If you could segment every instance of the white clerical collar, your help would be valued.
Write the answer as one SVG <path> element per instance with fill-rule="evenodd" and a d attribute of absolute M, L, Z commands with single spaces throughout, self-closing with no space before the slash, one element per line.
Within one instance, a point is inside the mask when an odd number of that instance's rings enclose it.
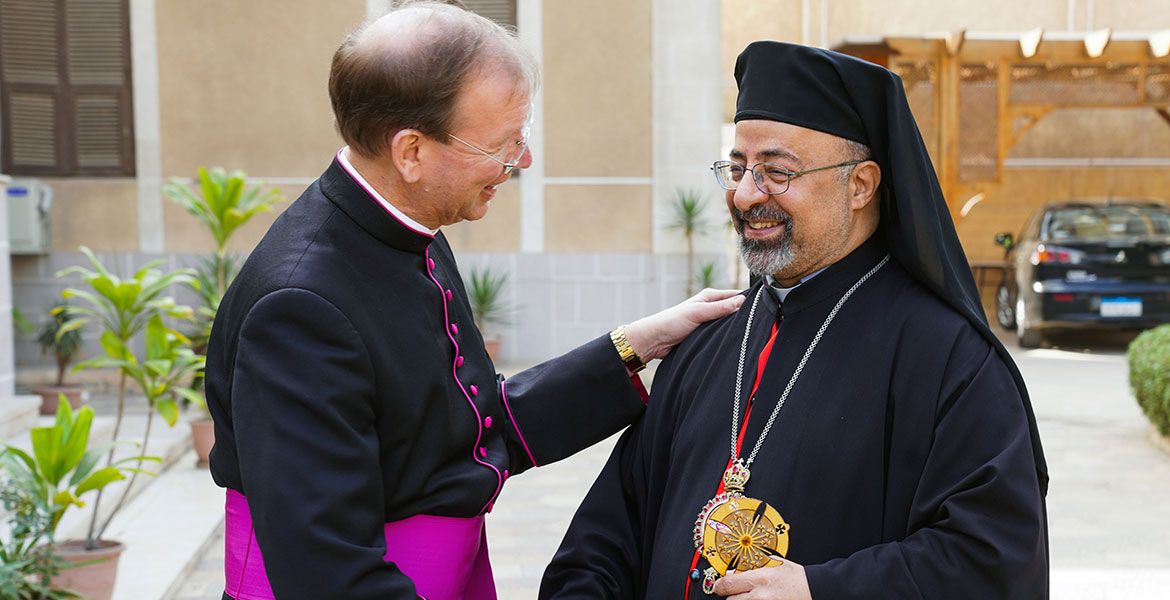
<path fill-rule="evenodd" d="M 783 303 L 789 293 L 805 282 L 810 280 L 824 271 L 824 268 L 800 279 L 797 284 L 791 287 L 781 287 L 771 274 L 765 277 L 768 286 L 776 296 L 779 302 Z"/>
<path fill-rule="evenodd" d="M 388 212 L 404 225 L 426 235 L 433 236 L 437 233 L 439 229 L 430 229 L 412 219 L 384 198 L 357 170 L 348 159 L 349 146 L 345 146 L 338 151 L 337 158 L 342 166 L 364 189 L 372 197 Z"/>

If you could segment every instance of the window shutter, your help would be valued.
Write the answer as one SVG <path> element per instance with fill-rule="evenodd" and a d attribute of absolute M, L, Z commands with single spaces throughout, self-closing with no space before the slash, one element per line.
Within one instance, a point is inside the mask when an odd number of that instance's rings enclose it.
<path fill-rule="evenodd" d="M 0 85 L 4 86 L 3 109 L 3 168 L 8 173 L 48 174 L 61 169 L 61 162 L 56 143 L 61 119 L 59 51 L 59 11 L 56 3 L 39 0 L 0 0 Z"/>
<path fill-rule="evenodd" d="M 128 0 L 0 0 L 0 108 L 3 114 L 3 171 L 20 175 L 132 175 L 134 169 L 132 103 Z"/>
<path fill-rule="evenodd" d="M 131 102 L 129 80 L 130 64 L 126 7 L 125 0 L 65 0 L 67 74 L 71 92 L 71 112 L 73 116 L 75 162 L 78 174 L 112 174 L 132 172 L 132 126 L 129 108 Z"/>
<path fill-rule="evenodd" d="M 25 93 L 13 92 L 9 98 L 10 108 L 8 115 L 10 121 L 6 126 L 9 139 L 5 141 L 6 149 L 10 147 L 13 165 L 22 167 L 54 169 L 59 164 L 56 152 L 57 115 L 55 97 L 51 94 Z"/>
<path fill-rule="evenodd" d="M 483 16 L 493 20 L 502 25 L 516 27 L 516 0 L 464 0 L 464 4 L 472 11 Z"/>

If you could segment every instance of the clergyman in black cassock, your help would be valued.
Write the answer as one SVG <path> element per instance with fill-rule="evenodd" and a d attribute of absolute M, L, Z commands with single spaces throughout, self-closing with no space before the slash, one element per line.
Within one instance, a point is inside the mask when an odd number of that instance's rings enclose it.
<path fill-rule="evenodd" d="M 813 190 L 845 185 L 855 199 L 879 167 L 881 179 L 870 229 L 847 225 L 857 241 L 831 260 L 778 274 L 759 265 L 752 268 L 764 277 L 746 293 L 745 310 L 697 329 L 657 370 L 646 415 L 623 435 L 573 521 L 541 584 L 540 598 L 703 598 L 703 587 L 728 597 L 754 590 L 763 598 L 859 599 L 864 598 L 992 599 L 1048 597 L 1046 467 L 1025 386 L 1009 355 L 988 328 L 971 275 L 898 77 L 881 67 L 832 52 L 776 42 L 756 42 L 741 53 L 735 69 L 739 87 L 736 145 L 723 179 L 743 248 L 752 248 L 756 228 L 798 238 L 800 230 L 833 209 L 834 197 L 792 197 Z M 731 462 L 737 431 L 732 421 L 747 422 L 737 457 L 743 461 L 763 436 L 742 496 L 771 505 L 783 520 L 773 539 L 756 530 L 737 549 L 783 539 L 772 566 L 719 577 L 710 567 L 722 555 L 705 542 L 718 534 L 699 516 L 717 492 Z M 804 149 L 791 142 L 824 136 L 863 145 L 864 154 L 835 165 L 855 169 L 846 184 L 830 174 L 801 174 L 800 170 L 832 163 L 798 163 Z M 779 141 L 760 138 L 759 131 L 780 131 Z M 801 260 L 801 246 L 792 242 L 792 265 Z M 742 383 L 740 411 L 734 414 L 738 378 Z M 767 261 L 745 250 L 749 266 Z"/>
<path fill-rule="evenodd" d="M 452 5 L 415 3 L 399 7 L 347 39 L 334 57 L 330 88 L 340 132 L 349 144 L 273 225 L 249 257 L 218 309 L 208 351 L 205 389 L 217 436 L 209 467 L 216 483 L 226 489 L 225 598 L 239 600 L 383 600 L 424 596 L 432 600 L 495 600 L 483 522 L 508 478 L 569 455 L 629 425 L 644 409 L 644 393 L 632 375 L 642 359 L 661 357 L 701 321 L 730 313 L 741 301 L 734 293 L 710 290 L 685 303 L 596 338 L 569 353 L 505 379 L 497 373 L 476 325 L 456 260 L 440 226 L 483 217 L 497 187 L 532 162 L 527 140 L 534 74 L 516 36 L 484 18 Z"/>

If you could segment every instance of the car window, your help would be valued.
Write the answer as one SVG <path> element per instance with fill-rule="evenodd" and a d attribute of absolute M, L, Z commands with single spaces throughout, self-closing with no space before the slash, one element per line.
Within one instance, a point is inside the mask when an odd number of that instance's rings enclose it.
<path fill-rule="evenodd" d="M 1045 216 L 1041 237 L 1045 241 L 1057 242 L 1065 240 L 1116 239 L 1138 236 L 1170 235 L 1170 208 L 1159 206 L 1137 206 L 1116 205 L 1112 206 L 1089 206 L 1061 207 L 1050 210 Z"/>

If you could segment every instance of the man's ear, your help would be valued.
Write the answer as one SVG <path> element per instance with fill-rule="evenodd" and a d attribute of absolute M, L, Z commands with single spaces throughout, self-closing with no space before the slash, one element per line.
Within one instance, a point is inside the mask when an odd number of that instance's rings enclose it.
<path fill-rule="evenodd" d="M 850 202 L 852 210 L 860 210 L 878 200 L 878 190 L 881 180 L 881 170 L 877 163 L 871 160 L 867 160 L 855 166 L 850 179 Z"/>
<path fill-rule="evenodd" d="M 426 138 L 420 131 L 412 129 L 402 129 L 392 136 L 389 146 L 392 160 L 394 165 L 400 173 L 404 181 L 408 183 L 415 183 L 422 177 L 421 150 Z"/>

